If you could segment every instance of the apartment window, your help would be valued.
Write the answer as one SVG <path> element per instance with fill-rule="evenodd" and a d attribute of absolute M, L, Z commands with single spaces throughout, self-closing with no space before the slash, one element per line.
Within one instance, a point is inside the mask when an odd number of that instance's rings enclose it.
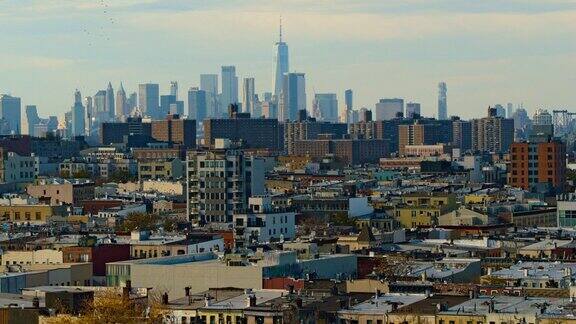
<path fill-rule="evenodd" d="M 15 212 L 14 215 L 15 220 L 20 220 L 20 212 Z"/>

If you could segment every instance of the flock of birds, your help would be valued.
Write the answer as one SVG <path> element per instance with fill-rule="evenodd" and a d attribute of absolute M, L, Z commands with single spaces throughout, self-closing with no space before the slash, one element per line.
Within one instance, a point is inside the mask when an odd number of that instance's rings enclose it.
<path fill-rule="evenodd" d="M 93 41 L 100 40 L 105 40 L 110 41 L 110 35 L 106 32 L 109 26 L 103 24 L 97 29 L 93 29 L 86 27 L 83 28 L 83 31 L 89 40 L 88 46 L 93 46 Z M 99 8 L 105 17 L 107 19 L 101 20 L 107 24 L 113 25 L 116 23 L 116 19 L 110 15 L 110 10 L 109 5 L 103 0 L 99 0 Z"/>

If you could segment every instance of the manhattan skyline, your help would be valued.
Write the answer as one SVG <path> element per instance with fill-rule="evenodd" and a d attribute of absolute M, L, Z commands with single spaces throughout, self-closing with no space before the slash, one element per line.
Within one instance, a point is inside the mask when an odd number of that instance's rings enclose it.
<path fill-rule="evenodd" d="M 22 98 L 22 105 L 36 105 L 41 116 L 52 114 L 62 116 L 72 103 L 71 96 L 76 88 L 86 95 L 105 88 L 110 80 L 116 89 L 122 81 L 127 92 L 137 91 L 138 83 L 160 83 L 160 94 L 168 94 L 170 81 L 176 80 L 181 85 L 179 96 L 185 96 L 184 89 L 200 85 L 199 74 L 220 73 L 221 66 L 234 65 L 238 79 L 255 77 L 256 93 L 274 92 L 274 45 L 278 40 L 278 18 L 283 18 L 283 40 L 290 46 L 290 72 L 305 73 L 309 108 L 315 93 L 336 93 L 342 110 L 344 89 L 354 89 L 354 108 L 372 108 L 380 98 L 397 98 L 422 103 L 422 115 L 435 116 L 437 109 L 437 83 L 444 81 L 449 86 L 448 113 L 468 118 L 480 115 L 489 104 L 523 103 L 531 115 L 537 108 L 563 108 L 572 110 L 576 95 L 571 89 L 576 82 L 576 44 L 571 40 L 575 27 L 572 22 L 576 15 L 576 1 L 484 1 L 481 5 L 451 1 L 335 1 L 326 7 L 326 1 L 265 2 L 261 1 L 213 1 L 206 3 L 191 1 L 32 1 L 0 1 L 0 26 L 4 32 L 0 36 L 5 49 L 0 55 L 0 82 L 3 91 Z"/>

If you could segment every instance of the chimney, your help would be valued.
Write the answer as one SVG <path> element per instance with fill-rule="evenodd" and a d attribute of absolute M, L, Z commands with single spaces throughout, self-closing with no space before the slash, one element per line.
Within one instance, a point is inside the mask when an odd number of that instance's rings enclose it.
<path fill-rule="evenodd" d="M 253 295 L 249 295 L 247 302 L 247 306 L 250 307 L 254 307 L 256 306 L 257 298 L 256 296 L 252 294 Z"/>
<path fill-rule="evenodd" d="M 183 288 L 185 289 L 185 296 L 188 297 L 190 296 L 190 289 L 192 288 L 188 286 L 188 287 Z"/>
<path fill-rule="evenodd" d="M 523 270 L 524 277 L 528 277 L 529 273 L 529 269 L 526 268 L 524 269 Z"/>
<path fill-rule="evenodd" d="M 132 280 L 128 280 L 127 279 L 126 284 L 124 288 L 123 286 L 122 293 L 123 298 L 128 299 L 129 299 L 131 290 L 132 290 L 131 281 Z"/>
<path fill-rule="evenodd" d="M 205 295 L 204 299 L 205 305 L 205 307 L 209 307 L 211 304 L 210 299 L 211 301 L 210 296 L 206 295 Z"/>
<path fill-rule="evenodd" d="M 168 305 L 168 294 L 166 291 L 162 296 L 162 304 L 164 305 Z"/>
<path fill-rule="evenodd" d="M 300 310 L 303 306 L 302 307 L 303 303 L 303 302 L 302 298 L 299 297 L 295 299 L 296 305 Z"/>
<path fill-rule="evenodd" d="M 430 289 L 426 289 L 425 294 L 426 298 L 429 298 L 431 296 L 431 292 Z"/>

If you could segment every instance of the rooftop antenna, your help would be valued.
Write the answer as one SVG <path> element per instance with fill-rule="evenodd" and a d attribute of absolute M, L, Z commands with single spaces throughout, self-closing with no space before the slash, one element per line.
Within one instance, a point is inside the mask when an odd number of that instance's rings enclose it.
<path fill-rule="evenodd" d="M 281 44 L 282 40 L 282 16 L 280 15 L 279 31 L 279 41 Z"/>

